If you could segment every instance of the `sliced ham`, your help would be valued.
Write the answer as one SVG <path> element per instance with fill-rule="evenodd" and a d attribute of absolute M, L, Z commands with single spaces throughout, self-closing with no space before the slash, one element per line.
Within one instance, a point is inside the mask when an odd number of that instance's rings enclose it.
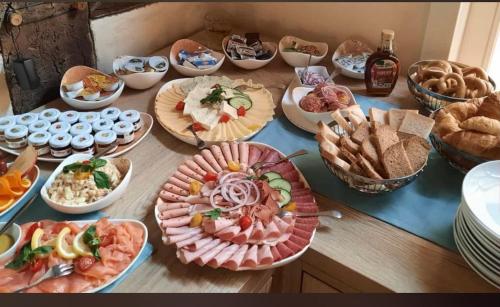
<path fill-rule="evenodd" d="M 264 237 L 264 228 L 262 222 L 259 220 L 258 219 L 255 223 L 254 228 L 252 234 L 250 238 L 253 240 L 261 241 Z"/>
<path fill-rule="evenodd" d="M 289 224 L 279 217 L 275 215 L 273 218 L 273 221 L 276 225 L 280 232 L 280 233 L 284 233 L 291 232 L 293 228 L 292 225 Z"/>
<path fill-rule="evenodd" d="M 298 236 L 307 240 L 309 240 L 311 238 L 312 234 L 312 232 L 303 230 L 296 228 L 294 228 L 292 233 Z"/>
<path fill-rule="evenodd" d="M 212 167 L 216 172 L 217 173 L 222 171 L 222 169 L 221 167 L 210 150 L 209 149 L 205 149 L 201 151 L 201 154 L 204 158 Z"/>
<path fill-rule="evenodd" d="M 219 218 L 217 219 L 205 219 L 203 222 L 203 226 L 204 230 L 208 233 L 213 234 L 220 231 L 221 230 L 234 224 L 235 221 L 230 219 L 223 218 Z"/>
<path fill-rule="evenodd" d="M 295 243 L 291 241 L 286 241 L 284 244 L 291 249 L 294 253 L 295 254 L 302 250 L 304 248 Z"/>
<path fill-rule="evenodd" d="M 279 253 L 282 257 L 282 259 L 286 258 L 294 254 L 293 250 L 292 250 L 283 243 L 281 243 L 281 242 L 277 244 L 276 247 L 278 249 Z"/>
<path fill-rule="evenodd" d="M 264 149 L 258 160 L 258 162 L 265 162 L 267 161 L 267 157 L 272 151 L 272 150 L 268 148 L 264 148 Z"/>
<path fill-rule="evenodd" d="M 220 166 L 221 166 L 222 169 L 227 169 L 227 163 L 225 158 L 220 147 L 217 145 L 212 145 L 210 148 L 212 153 Z"/>
<path fill-rule="evenodd" d="M 163 230 L 166 235 L 176 235 L 188 232 L 195 228 L 193 228 L 186 226 L 183 226 L 179 227 L 172 227 L 164 228 Z"/>
<path fill-rule="evenodd" d="M 258 262 L 258 245 L 254 244 L 256 245 L 252 245 L 250 249 L 248 249 L 245 255 L 241 264 L 241 266 L 247 267 L 254 268 L 257 266 Z"/>
<path fill-rule="evenodd" d="M 168 179 L 167 183 L 169 183 L 173 185 L 178 186 L 178 187 L 188 191 L 190 187 L 190 186 L 188 182 L 181 181 L 183 180 L 177 178 L 173 176 L 172 176 Z"/>
<path fill-rule="evenodd" d="M 279 261 L 279 260 L 283 258 L 282 257 L 279 252 L 276 246 L 272 246 L 270 247 L 274 262 Z"/>
<path fill-rule="evenodd" d="M 194 251 L 189 251 L 185 249 L 178 249 L 177 252 L 177 256 L 180 260 L 182 263 L 186 264 L 191 262 L 218 245 L 221 241 L 219 239 L 215 239 L 201 248 Z"/>
<path fill-rule="evenodd" d="M 292 189 L 291 191 L 292 197 L 296 196 L 309 195 L 312 193 L 310 189 L 306 188 L 304 189 Z"/>
<path fill-rule="evenodd" d="M 293 181 L 295 182 L 291 182 L 292 190 L 295 189 L 301 189 L 305 187 L 304 183 L 300 181 Z"/>
<path fill-rule="evenodd" d="M 197 155 L 196 155 L 192 158 L 195 160 L 186 160 L 184 163 L 184 164 L 197 174 L 202 177 L 206 175 L 206 171 L 195 159 Z"/>
<path fill-rule="evenodd" d="M 307 240 L 294 234 L 292 234 L 289 239 L 292 242 L 298 245 L 303 248 L 307 245 L 309 244 L 309 240 Z"/>
<path fill-rule="evenodd" d="M 178 171 L 188 177 L 201 182 L 203 181 L 203 175 L 201 175 L 197 173 L 190 169 L 187 165 L 183 164 L 178 167 Z M 188 182 L 190 183 L 192 180 Z"/>
<path fill-rule="evenodd" d="M 268 240 L 277 239 L 280 237 L 281 233 L 276 224 L 272 221 L 265 227 L 265 228 L 263 236 L 264 236 L 264 239 Z"/>
<path fill-rule="evenodd" d="M 187 231 L 181 234 L 174 235 L 168 236 L 166 242 L 167 244 L 171 244 L 186 240 L 195 236 L 198 234 L 202 233 L 202 229 L 198 227 L 196 228 L 191 228 L 191 230 L 189 231 Z"/>
<path fill-rule="evenodd" d="M 225 228 L 215 234 L 215 236 L 219 237 L 220 239 L 225 241 L 229 241 L 234 237 L 241 231 L 241 227 L 237 225 L 233 225 Z"/>
<path fill-rule="evenodd" d="M 297 206 L 297 212 L 310 213 L 317 213 L 319 210 L 317 206 L 303 207 Z"/>
<path fill-rule="evenodd" d="M 193 158 L 194 160 L 204 171 L 213 173 L 217 173 L 217 172 L 203 156 L 199 154 L 195 154 Z"/>
<path fill-rule="evenodd" d="M 238 143 L 234 142 L 231 142 L 230 144 L 231 154 L 234 162 L 239 163 L 240 163 L 239 152 L 238 147 Z"/>
<path fill-rule="evenodd" d="M 160 197 L 164 200 L 172 202 L 184 202 L 186 199 L 186 197 L 166 191 L 167 190 L 162 190 L 159 194 Z"/>
<path fill-rule="evenodd" d="M 190 208 L 188 207 L 186 208 L 180 208 L 162 211 L 160 214 L 160 219 L 164 219 L 163 220 L 181 216 L 188 215 L 190 210 Z"/>
<path fill-rule="evenodd" d="M 280 158 L 280 157 L 279 153 L 273 150 L 270 150 L 266 156 L 262 157 L 261 158 L 262 161 L 267 162 L 275 162 L 279 160 Z"/>
<path fill-rule="evenodd" d="M 262 171 L 263 173 L 271 171 L 280 173 L 281 174 L 295 170 L 294 165 L 293 167 L 292 163 L 287 161 L 288 162 L 283 162 L 267 167 L 263 168 Z"/>
<path fill-rule="evenodd" d="M 161 223 L 163 228 L 172 227 L 179 227 L 189 225 L 189 224 L 191 220 L 191 216 L 184 216 L 180 217 L 177 217 L 166 220 L 163 220 Z"/>
<path fill-rule="evenodd" d="M 216 246 L 205 253 L 199 257 L 196 261 L 197 264 L 201 266 L 205 265 L 207 263 L 211 260 L 226 247 L 231 243 L 229 242 L 221 242 Z"/>
<path fill-rule="evenodd" d="M 239 153 L 240 163 L 243 167 L 245 169 L 248 167 L 249 161 L 248 162 L 249 154 L 249 147 L 248 143 L 244 142 L 240 142 L 239 145 Z"/>
<path fill-rule="evenodd" d="M 222 267 L 229 269 L 234 271 L 235 270 L 239 267 L 248 249 L 248 246 L 249 245 L 245 244 L 240 246 L 240 247 L 227 261 L 222 264 Z"/>
<path fill-rule="evenodd" d="M 222 150 L 224 156 L 227 162 L 229 163 L 229 161 L 234 161 L 232 156 L 231 149 L 229 144 L 225 142 L 222 142 L 220 146 Z"/>
<path fill-rule="evenodd" d="M 157 204 L 156 204 L 160 212 L 173 209 L 182 208 L 186 208 L 191 206 L 192 205 L 186 202 L 166 202 L 164 201 L 160 198 L 157 199 Z"/>
<path fill-rule="evenodd" d="M 257 146 L 249 145 L 249 157 L 248 166 L 250 167 L 256 163 L 257 162 L 258 162 L 262 154 L 262 152 L 259 148 L 255 147 Z"/>
<path fill-rule="evenodd" d="M 273 263 L 274 259 L 271 249 L 269 245 L 262 245 L 259 249 L 257 255 L 258 260 L 258 264 L 263 265 L 269 265 Z"/>
<path fill-rule="evenodd" d="M 307 194 L 309 195 L 305 195 L 294 197 L 294 201 L 298 203 L 314 203 L 314 198 L 312 194 Z"/>
<path fill-rule="evenodd" d="M 231 239 L 231 241 L 237 244 L 240 244 L 247 243 L 250 237 L 253 232 L 254 225 L 253 224 L 248 227 L 248 228 L 241 232 Z"/>
<path fill-rule="evenodd" d="M 296 222 L 298 223 L 309 224 L 317 226 L 319 222 L 319 218 L 317 217 L 297 217 Z"/>
<path fill-rule="evenodd" d="M 213 268 L 217 268 L 219 267 L 231 257 L 240 247 L 240 245 L 236 244 L 232 244 L 228 246 L 227 246 L 208 262 L 207 265 Z"/>
<path fill-rule="evenodd" d="M 189 196 L 184 198 L 184 201 L 187 202 L 191 204 L 210 204 L 210 200 L 209 197 L 191 196 Z"/>
<path fill-rule="evenodd" d="M 164 189 L 169 192 L 183 196 L 188 196 L 189 194 L 189 192 L 188 191 L 181 188 L 175 185 L 168 183 L 167 182 L 164 186 Z"/>
<path fill-rule="evenodd" d="M 191 212 L 206 212 L 214 209 L 213 208 L 211 205 L 207 204 L 194 204 L 192 208 L 191 207 Z"/>
<path fill-rule="evenodd" d="M 204 236 L 198 239 L 193 241 L 190 243 L 186 245 L 184 245 L 184 249 L 188 250 L 189 251 L 194 251 L 198 250 L 204 246 L 208 244 L 214 240 L 214 238 L 205 234 L 204 235 Z"/>
<path fill-rule="evenodd" d="M 313 231 L 316 227 L 316 225 L 312 224 L 308 224 L 300 223 L 296 222 L 294 226 L 295 228 L 300 229 L 306 231 Z"/>
<path fill-rule="evenodd" d="M 283 179 L 285 179 L 291 182 L 298 181 L 299 179 L 299 175 L 297 171 L 295 170 L 281 174 Z"/>

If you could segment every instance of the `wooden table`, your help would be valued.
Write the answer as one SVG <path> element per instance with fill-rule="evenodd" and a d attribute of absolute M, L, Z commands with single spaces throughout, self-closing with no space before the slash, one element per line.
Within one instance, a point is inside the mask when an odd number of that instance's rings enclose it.
<path fill-rule="evenodd" d="M 161 232 L 154 219 L 153 209 L 158 192 L 167 179 L 184 159 L 197 152 L 196 148 L 174 138 L 155 122 L 150 135 L 146 137 L 140 145 L 125 155 L 133 161 L 133 176 L 128 189 L 122 198 L 104 211 L 111 217 L 140 219 L 148 226 L 150 236 L 149 241 L 156 247 L 153 255 L 116 288 L 115 292 L 267 292 L 270 287 L 273 292 L 312 292 L 316 291 L 341 292 L 487 292 L 496 291 L 468 267 L 460 255 L 353 209 L 339 204 L 320 195 L 316 195 L 321 209 L 334 208 L 343 212 L 344 218 L 340 220 L 321 219 L 323 226 L 317 233 L 311 247 L 301 259 L 283 268 L 275 270 L 247 272 L 234 272 L 201 268 L 194 264 L 184 266 L 176 258 L 174 248 L 164 246 L 161 241 Z M 294 76 L 293 70 L 277 55 L 273 62 L 261 69 L 254 71 L 246 71 L 237 68 L 227 59 L 216 75 L 226 75 L 232 78 L 250 78 L 269 87 L 275 102 L 279 104 L 286 87 Z M 167 81 L 181 77 L 171 66 L 165 78 L 151 89 L 140 91 L 126 89 L 115 105 L 122 109 L 133 109 L 154 114 L 154 99 L 160 87 Z M 403 75 L 391 96 L 381 99 L 406 107 L 417 107 L 407 88 Z M 339 77 L 334 80 L 340 84 L 348 85 L 354 93 L 364 94 L 364 82 Z M 208 36 L 198 33 L 193 38 L 211 46 L 217 46 L 216 36 Z M 45 176 L 57 166 L 49 163 L 39 163 Z M 47 106 L 68 109 L 60 99 Z M 154 53 L 168 55 L 169 47 Z M 328 57 L 323 64 L 333 69 L 331 62 Z M 277 113 L 282 112 L 278 106 Z"/>

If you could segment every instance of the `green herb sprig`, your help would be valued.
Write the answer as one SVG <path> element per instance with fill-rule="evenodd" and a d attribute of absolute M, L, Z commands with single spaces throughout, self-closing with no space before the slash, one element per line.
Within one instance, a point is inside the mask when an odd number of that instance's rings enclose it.
<path fill-rule="evenodd" d="M 83 173 L 87 172 L 92 174 L 94 177 L 94 181 L 97 188 L 110 189 L 110 183 L 109 178 L 107 174 L 101 171 L 95 170 L 106 165 L 107 161 L 102 159 L 95 159 L 93 158 L 89 160 L 81 162 L 77 162 L 64 166 L 63 173 L 67 173 L 71 171 L 75 173 L 79 172 Z"/>
<path fill-rule="evenodd" d="M 215 85 L 214 86 L 214 90 L 206 97 L 200 100 L 201 104 L 218 104 L 222 103 L 223 99 L 222 94 L 225 92 L 223 88 L 218 84 L 217 84 Z"/>
<path fill-rule="evenodd" d="M 88 227 L 86 231 L 84 233 L 82 239 L 83 237 L 83 242 L 89 247 L 94 257 L 99 260 L 100 259 L 99 248 L 100 244 L 100 240 L 96 232 L 96 227 L 97 226 L 93 225 L 89 227 Z"/>
<path fill-rule="evenodd" d="M 6 265 L 6 268 L 17 270 L 24 267 L 25 265 L 34 261 L 36 256 L 40 255 L 49 254 L 52 250 L 52 246 L 41 246 L 33 250 L 31 248 L 31 241 L 22 247 L 20 252 L 11 262 Z"/>
<path fill-rule="evenodd" d="M 211 219 L 215 220 L 219 218 L 222 212 L 221 209 L 217 208 L 210 211 L 204 213 L 204 216 L 210 217 Z"/>

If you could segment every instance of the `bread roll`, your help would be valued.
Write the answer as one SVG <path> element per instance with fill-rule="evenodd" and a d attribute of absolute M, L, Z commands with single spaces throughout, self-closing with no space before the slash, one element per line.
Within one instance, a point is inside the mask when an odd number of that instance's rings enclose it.
<path fill-rule="evenodd" d="M 459 124 L 459 127 L 465 130 L 471 130 L 488 134 L 495 135 L 500 135 L 500 121 L 495 119 L 490 118 L 483 116 L 475 116 L 466 120 Z"/>
<path fill-rule="evenodd" d="M 490 151 L 494 149 L 498 144 L 498 138 L 495 136 L 478 132 L 463 130 L 446 135 L 443 139 L 446 143 L 458 149 L 466 152 L 476 156 L 485 157 L 485 153 Z"/>
<path fill-rule="evenodd" d="M 436 124 L 434 128 L 434 132 L 442 138 L 448 134 L 462 130 L 459 125 L 460 124 L 458 120 L 450 113 L 445 112 L 444 110 L 440 110 L 436 115 L 435 120 L 436 120 Z"/>
<path fill-rule="evenodd" d="M 498 120 L 500 120 L 500 92 L 495 92 L 497 93 L 493 93 L 484 99 L 483 103 L 479 106 L 476 116 L 483 116 Z"/>
<path fill-rule="evenodd" d="M 448 105 L 444 107 L 444 110 L 452 115 L 460 122 L 464 121 L 470 117 L 475 116 L 478 110 L 477 106 L 475 104 L 466 102 L 457 102 Z"/>

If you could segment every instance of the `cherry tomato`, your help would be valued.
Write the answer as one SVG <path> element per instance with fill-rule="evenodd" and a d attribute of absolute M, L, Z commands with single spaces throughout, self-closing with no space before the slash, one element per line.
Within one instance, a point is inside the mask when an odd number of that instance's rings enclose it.
<path fill-rule="evenodd" d="M 195 122 L 194 124 L 193 122 L 193 130 L 196 131 L 202 131 L 206 129 L 199 123 Z"/>
<path fill-rule="evenodd" d="M 31 240 L 31 238 L 33 235 L 33 234 L 37 228 L 41 228 L 41 223 L 39 222 L 35 222 L 37 223 L 33 223 L 27 231 L 25 236 L 25 240 Z"/>
<path fill-rule="evenodd" d="M 230 119 L 229 115 L 225 114 L 224 114 L 220 117 L 219 122 L 224 123 L 228 122 Z"/>
<path fill-rule="evenodd" d="M 239 221 L 239 224 L 241 228 L 241 230 L 245 230 L 246 229 L 252 225 L 252 220 L 249 216 L 245 215 L 246 216 L 242 216 Z"/>
<path fill-rule="evenodd" d="M 212 181 L 216 181 L 217 179 L 217 174 L 211 172 L 207 172 L 203 178 L 205 182 Z"/>
<path fill-rule="evenodd" d="M 90 161 L 88 160 L 84 160 L 83 162 L 82 160 L 82 164 L 86 165 L 90 164 Z"/>
<path fill-rule="evenodd" d="M 245 116 L 246 112 L 246 109 L 242 106 L 240 106 L 237 110 L 237 115 L 240 116 Z"/>
<path fill-rule="evenodd" d="M 75 261 L 75 265 L 77 269 L 77 270 L 82 272 L 88 270 L 96 261 L 97 260 L 93 257 L 89 256 L 84 256 L 79 258 Z"/>
<path fill-rule="evenodd" d="M 31 262 L 29 266 L 29 270 L 34 273 L 39 271 L 43 267 L 44 263 L 42 259 L 36 259 L 35 261 Z"/>
<path fill-rule="evenodd" d="M 180 101 L 176 104 L 175 109 L 178 111 L 183 111 L 184 109 L 185 103 L 182 101 Z"/>

